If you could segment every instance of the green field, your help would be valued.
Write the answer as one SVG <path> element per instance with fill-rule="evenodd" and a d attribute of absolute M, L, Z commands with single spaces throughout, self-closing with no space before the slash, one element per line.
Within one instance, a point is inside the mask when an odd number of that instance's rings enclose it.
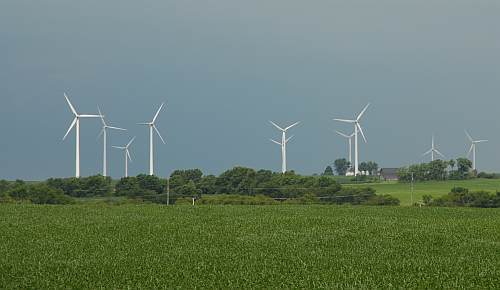
<path fill-rule="evenodd" d="M 442 181 L 418 182 L 414 184 L 414 202 L 421 200 L 423 195 L 431 195 L 435 197 L 448 194 L 453 187 L 465 187 L 472 191 L 483 190 L 493 192 L 500 191 L 500 179 L 470 179 L 472 180 Z M 406 183 L 390 182 L 383 182 L 379 183 L 374 183 L 355 185 L 343 185 L 347 186 L 371 187 L 375 189 L 377 194 L 390 194 L 400 199 L 402 205 L 411 205 L 411 195 L 410 184 Z"/>
<path fill-rule="evenodd" d="M 500 281 L 500 209 L 319 206 L 178 206 L 140 205 L 102 206 L 92 205 L 53 206 L 19 205 L 0 205 L 0 288 L 93 288 L 224 288 L 352 288 L 499 288 Z"/>

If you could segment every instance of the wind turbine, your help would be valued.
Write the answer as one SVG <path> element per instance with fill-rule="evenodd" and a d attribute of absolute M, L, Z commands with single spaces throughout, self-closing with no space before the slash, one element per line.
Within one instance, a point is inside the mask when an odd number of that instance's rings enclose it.
<path fill-rule="evenodd" d="M 110 129 L 115 130 L 126 131 L 126 129 L 120 128 L 118 127 L 108 126 L 102 114 L 99 105 L 98 108 L 99 114 L 101 117 L 101 121 L 103 126 L 98 138 L 102 135 L 103 137 L 103 176 L 106 177 L 107 175 L 107 130 Z"/>
<path fill-rule="evenodd" d="M 99 115 L 92 115 L 78 114 L 76 110 L 69 100 L 68 96 L 64 92 L 64 96 L 71 110 L 75 117 L 66 133 L 63 138 L 64 141 L 72 129 L 76 126 L 76 162 L 75 177 L 79 178 L 80 176 L 80 119 L 85 118 L 99 118 L 103 116 Z"/>
<path fill-rule="evenodd" d="M 287 164 L 286 147 L 287 143 L 295 136 L 292 136 L 288 138 L 286 138 L 286 132 L 293 127 L 299 124 L 301 122 L 297 122 L 285 128 L 284 129 L 276 124 L 272 121 L 270 121 L 271 124 L 281 131 L 282 131 L 282 141 L 280 142 L 270 139 L 272 142 L 281 146 L 282 160 L 282 173 L 286 173 L 287 171 Z"/>
<path fill-rule="evenodd" d="M 356 177 L 359 173 L 358 164 L 359 164 L 358 151 L 358 132 L 360 132 L 366 144 L 368 142 L 367 141 L 361 126 L 360 124 L 360 120 L 370 105 L 371 104 L 367 104 L 365 107 L 357 117 L 357 118 L 353 120 L 341 119 L 333 119 L 336 121 L 354 124 L 354 134 L 355 146 L 354 144 L 355 150 L 354 173 Z"/>
<path fill-rule="evenodd" d="M 423 154 L 422 156 L 427 156 L 425 155 L 431 154 L 431 161 L 433 161 L 435 160 L 435 156 L 436 154 L 441 156 L 441 157 L 445 158 L 445 157 L 441 152 L 436 149 L 435 144 L 435 139 L 433 134 L 432 138 L 432 142 L 431 149 Z"/>
<path fill-rule="evenodd" d="M 349 150 L 349 161 L 351 167 L 352 165 L 352 139 L 355 135 L 355 132 L 354 132 L 350 135 L 348 135 L 338 131 L 336 131 L 336 133 L 343 137 L 348 139 Z"/>
<path fill-rule="evenodd" d="M 471 136 L 466 130 L 465 133 L 472 144 L 467 155 L 469 157 L 472 152 L 473 160 L 472 159 L 473 166 L 473 170 L 476 170 L 476 145 L 479 143 L 487 142 L 489 140 L 474 140 Z"/>
<path fill-rule="evenodd" d="M 153 157 L 154 151 L 153 146 L 154 144 L 153 135 L 153 129 L 157 133 L 164 145 L 165 144 L 166 144 L 155 124 L 157 118 L 164 105 L 164 103 L 163 102 L 151 122 L 141 123 L 137 123 L 140 125 L 145 125 L 149 127 L 150 135 L 150 162 L 149 175 L 154 175 L 154 155 Z"/>
<path fill-rule="evenodd" d="M 132 162 L 132 159 L 129 150 L 130 145 L 132 144 L 136 137 L 133 137 L 130 141 L 125 147 L 113 146 L 112 147 L 117 149 L 124 150 L 125 158 L 125 177 L 128 177 L 128 161 Z"/>

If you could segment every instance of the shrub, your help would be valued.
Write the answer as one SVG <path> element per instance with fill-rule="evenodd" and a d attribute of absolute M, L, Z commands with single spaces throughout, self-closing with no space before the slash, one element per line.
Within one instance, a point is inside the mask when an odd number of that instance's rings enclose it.
<path fill-rule="evenodd" d="M 368 205 L 372 205 L 383 206 L 383 205 L 396 206 L 400 205 L 400 200 L 392 196 L 387 194 L 388 195 L 377 195 L 373 196 L 362 204 Z"/>
<path fill-rule="evenodd" d="M 211 195 L 213 196 L 203 197 L 197 202 L 202 204 L 217 205 L 266 205 L 277 204 L 278 202 L 271 198 L 263 195 L 250 196 L 244 195 Z"/>
<path fill-rule="evenodd" d="M 30 195 L 29 199 L 32 203 L 39 204 L 69 204 L 74 203 L 73 199 L 65 194 L 62 190 L 53 188 L 44 183 L 39 183 L 41 184 L 30 185 L 29 195 Z"/>

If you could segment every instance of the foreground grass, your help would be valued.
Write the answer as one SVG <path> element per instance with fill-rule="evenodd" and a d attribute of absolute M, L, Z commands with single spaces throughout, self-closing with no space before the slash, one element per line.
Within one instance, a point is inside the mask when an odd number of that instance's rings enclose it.
<path fill-rule="evenodd" d="M 472 191 L 483 190 L 493 192 L 500 191 L 500 179 L 470 179 L 472 180 L 444 181 L 440 181 L 420 182 L 414 183 L 414 196 L 413 198 L 414 202 L 421 200 L 423 195 L 430 195 L 437 197 L 448 194 L 453 187 L 465 187 Z M 375 183 L 355 185 L 345 185 L 343 186 L 362 187 L 371 187 L 375 189 L 378 194 L 389 194 L 401 200 L 401 205 L 411 205 L 411 193 L 410 184 L 406 183 L 390 182 L 382 182 L 380 183 Z"/>
<path fill-rule="evenodd" d="M 500 284 L 500 211 L 495 209 L 350 207 L 318 206 L 205 206 L 193 207 L 185 206 L 169 207 L 152 205 L 126 206 L 58 206 L 0 205 L 0 288 L 154 288 L 167 287 L 196 288 L 318 288 L 322 287 L 405 288 L 498 288 Z"/>

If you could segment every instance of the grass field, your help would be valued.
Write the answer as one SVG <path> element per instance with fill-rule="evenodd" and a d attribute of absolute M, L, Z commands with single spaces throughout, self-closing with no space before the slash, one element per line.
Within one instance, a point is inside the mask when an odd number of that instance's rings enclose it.
<path fill-rule="evenodd" d="M 154 205 L 95 206 L 86 205 L 59 206 L 12 205 L 0 205 L 0 289 L 25 288 L 189 288 L 317 288 L 325 287 L 386 288 L 499 288 L 500 282 L 500 209 L 380 207 L 296 206 L 182 206 L 170 207 Z"/>
<path fill-rule="evenodd" d="M 483 190 L 493 192 L 500 191 L 500 179 L 470 179 L 472 180 L 446 181 L 442 181 L 420 182 L 414 183 L 414 202 L 421 200 L 423 195 L 431 195 L 435 197 L 448 194 L 453 187 L 464 187 L 474 191 L 477 190 Z M 348 186 L 371 187 L 377 190 L 377 194 L 390 194 L 400 199 L 402 205 L 411 205 L 411 195 L 410 184 L 394 182 L 382 182 L 380 183 L 374 183 L 355 185 L 343 185 Z"/>

